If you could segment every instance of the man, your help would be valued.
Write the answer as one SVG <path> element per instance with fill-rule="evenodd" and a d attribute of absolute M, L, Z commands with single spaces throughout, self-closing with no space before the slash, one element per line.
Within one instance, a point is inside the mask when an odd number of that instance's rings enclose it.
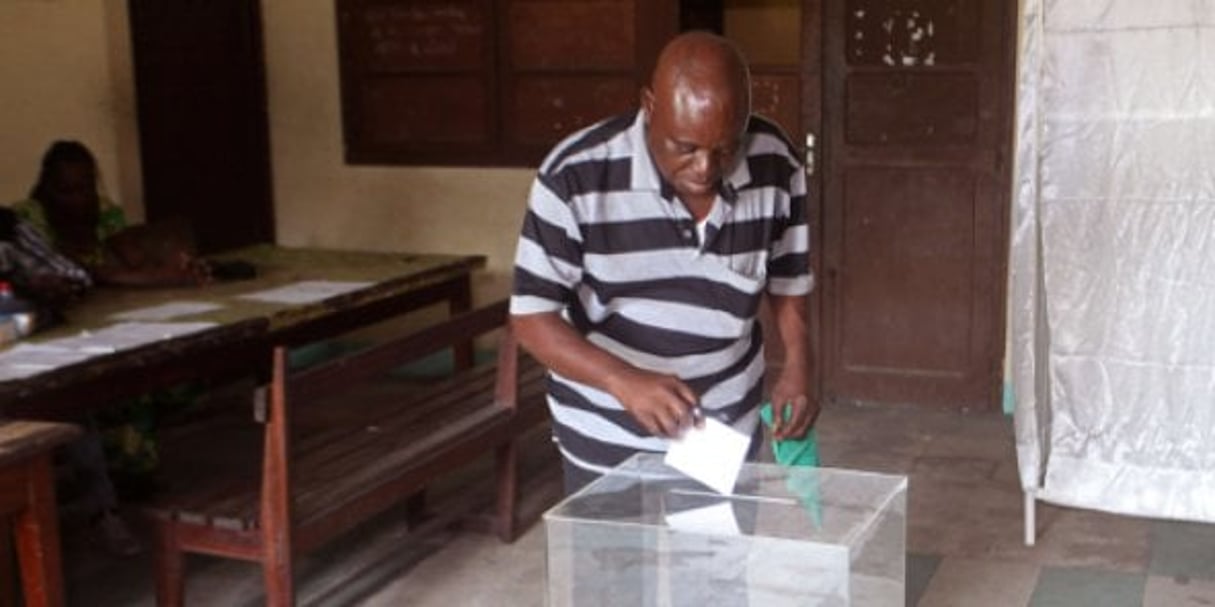
<path fill-rule="evenodd" d="M 569 494 L 637 451 L 665 452 L 668 441 L 693 424 L 698 410 L 758 438 L 757 408 L 764 398 L 764 354 L 757 312 L 766 291 L 786 357 L 770 396 L 775 407 L 787 409 L 772 428 L 774 439 L 801 438 L 811 425 L 818 408 L 808 389 L 806 298 L 810 287 L 804 174 L 792 146 L 776 125 L 750 114 L 749 73 L 740 52 L 724 38 L 696 31 L 671 40 L 662 52 L 638 111 L 601 122 L 567 138 L 548 155 L 533 185 L 517 254 L 511 315 L 520 343 L 552 372 L 548 398 Z"/>

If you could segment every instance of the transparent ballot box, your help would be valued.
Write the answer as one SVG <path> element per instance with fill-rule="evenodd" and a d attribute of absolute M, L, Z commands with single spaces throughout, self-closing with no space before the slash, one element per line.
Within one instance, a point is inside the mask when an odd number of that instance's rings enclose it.
<path fill-rule="evenodd" d="M 836 469 L 745 463 L 732 495 L 721 495 L 665 465 L 660 455 L 638 454 L 546 512 L 548 604 L 552 607 L 599 605 L 608 606 L 871 606 L 904 605 L 907 477 Z"/>

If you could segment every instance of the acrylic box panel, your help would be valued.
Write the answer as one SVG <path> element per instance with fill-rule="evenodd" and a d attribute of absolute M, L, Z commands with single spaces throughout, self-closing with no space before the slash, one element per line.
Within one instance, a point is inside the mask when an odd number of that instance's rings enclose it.
<path fill-rule="evenodd" d="M 828 468 L 786 467 L 770 464 L 744 464 L 733 495 L 720 495 L 663 464 L 660 455 L 639 454 L 545 513 L 548 557 L 548 604 L 552 607 L 593 606 L 880 606 L 904 604 L 907 477 Z"/>

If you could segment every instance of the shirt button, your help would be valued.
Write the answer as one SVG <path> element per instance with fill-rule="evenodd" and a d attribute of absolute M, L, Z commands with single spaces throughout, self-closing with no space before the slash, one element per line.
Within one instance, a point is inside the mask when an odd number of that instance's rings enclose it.
<path fill-rule="evenodd" d="M 686 239 L 691 239 L 693 234 L 691 230 L 686 228 L 683 232 L 683 237 Z"/>

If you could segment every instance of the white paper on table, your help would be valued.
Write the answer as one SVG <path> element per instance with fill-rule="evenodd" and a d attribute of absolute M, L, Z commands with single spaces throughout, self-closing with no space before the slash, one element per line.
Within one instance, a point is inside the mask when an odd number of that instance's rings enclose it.
<path fill-rule="evenodd" d="M 74 363 L 95 356 L 95 353 L 74 350 L 42 344 L 18 344 L 0 354 L 0 363 L 16 366 L 49 367 L 56 367 Z"/>
<path fill-rule="evenodd" d="M 239 298 L 266 302 L 298 304 L 319 302 L 332 297 L 372 286 L 373 282 L 303 281 L 272 289 L 239 295 Z"/>
<path fill-rule="evenodd" d="M 716 535 L 740 535 L 741 531 L 738 525 L 731 503 L 725 501 L 715 504 L 683 511 L 667 513 L 665 517 L 667 525 L 672 529 L 686 532 Z"/>
<path fill-rule="evenodd" d="M 691 427 L 679 438 L 672 441 L 664 459 L 665 463 L 722 494 L 731 494 L 750 445 L 751 437 L 743 434 L 731 427 L 710 417 L 706 417 L 702 428 Z"/>
<path fill-rule="evenodd" d="M 9 366 L 0 362 L 0 382 L 22 379 L 50 369 L 37 367 L 31 367 Z"/>
<path fill-rule="evenodd" d="M 95 356 L 94 352 L 75 350 L 44 344 L 35 344 L 21 343 L 14 346 L 0 353 L 0 377 L 9 378 L 15 378 L 27 376 L 41 371 L 64 366 Z"/>
<path fill-rule="evenodd" d="M 180 301 L 182 302 L 171 302 L 160 305 L 125 311 L 110 317 L 117 320 L 134 321 L 161 321 L 184 316 L 217 310 L 224 307 L 220 304 L 204 302 Z"/>
<path fill-rule="evenodd" d="M 108 326 L 96 331 L 84 332 L 77 336 L 47 341 L 41 344 L 76 351 L 98 353 L 107 353 L 135 347 L 196 332 L 217 326 L 215 322 L 187 322 L 165 323 L 128 322 Z"/>

